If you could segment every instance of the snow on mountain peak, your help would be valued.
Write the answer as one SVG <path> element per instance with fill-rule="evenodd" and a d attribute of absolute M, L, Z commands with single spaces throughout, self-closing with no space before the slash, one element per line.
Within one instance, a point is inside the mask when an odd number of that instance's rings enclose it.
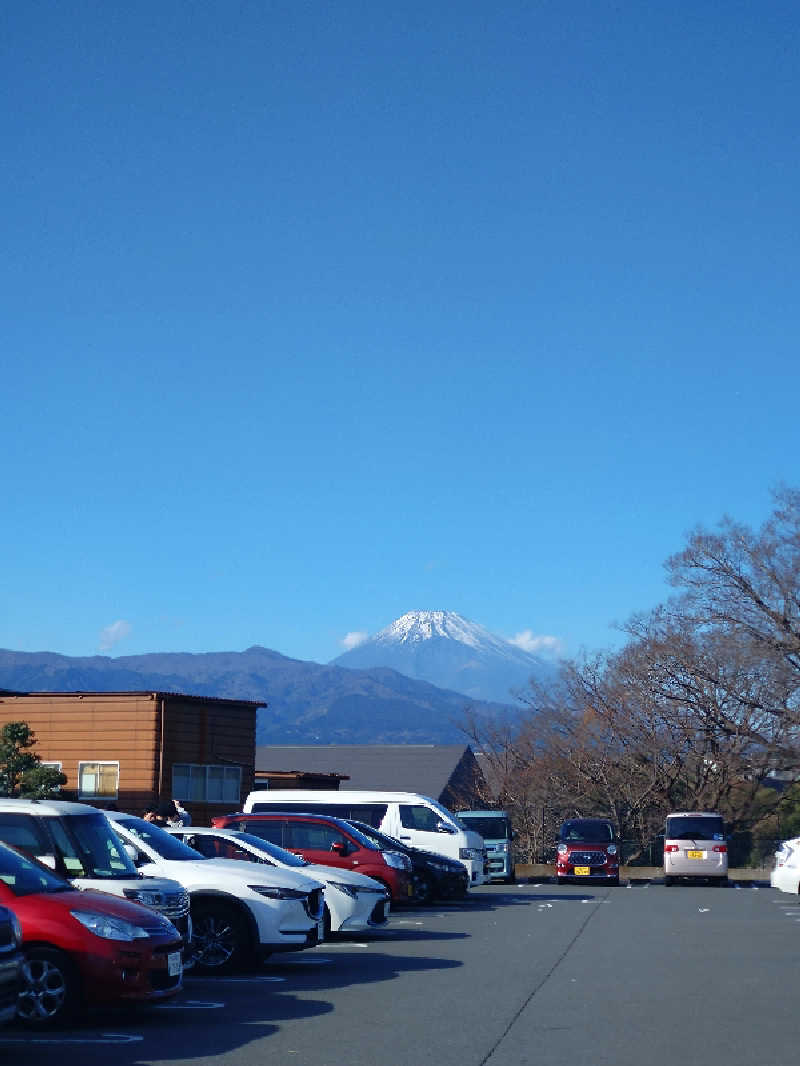
<path fill-rule="evenodd" d="M 491 648 L 499 650 L 507 643 L 500 640 L 483 627 L 466 619 L 454 612 L 439 610 L 435 611 L 414 611 L 408 612 L 377 633 L 374 640 L 379 643 L 405 644 L 416 643 L 438 637 L 449 639 L 474 648 Z"/>

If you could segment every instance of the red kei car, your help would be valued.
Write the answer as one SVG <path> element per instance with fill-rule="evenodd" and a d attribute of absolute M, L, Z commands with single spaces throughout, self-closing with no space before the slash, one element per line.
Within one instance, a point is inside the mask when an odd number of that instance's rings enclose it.
<path fill-rule="evenodd" d="M 613 824 L 610 820 L 601 818 L 576 818 L 564 822 L 560 829 L 556 860 L 556 872 L 558 884 L 572 881 L 596 879 L 619 886 L 619 870 L 620 858 L 618 842 Z"/>
<path fill-rule="evenodd" d="M 381 846 L 368 838 L 351 824 L 334 816 L 291 812 L 283 813 L 239 813 L 212 818 L 212 826 L 216 828 L 234 828 L 254 835 L 301 856 L 311 863 L 349 869 L 367 876 L 383 884 L 389 893 L 393 903 L 409 901 L 415 891 L 411 877 L 411 861 L 405 854 Z"/>
<path fill-rule="evenodd" d="M 41 864 L 0 843 L 0 903 L 15 912 L 22 929 L 24 958 L 17 1016 L 26 1023 L 40 1027 L 65 1023 L 84 1006 L 132 1001 L 159 1000 L 176 994 L 182 987 L 182 938 L 170 921 L 149 908 L 101 892 L 76 890 L 71 884 Z"/>

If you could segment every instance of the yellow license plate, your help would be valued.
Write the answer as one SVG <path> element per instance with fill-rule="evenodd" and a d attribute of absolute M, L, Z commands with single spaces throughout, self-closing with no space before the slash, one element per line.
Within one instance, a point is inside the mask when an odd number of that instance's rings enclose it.
<path fill-rule="evenodd" d="M 573 871 L 576 876 L 590 876 L 590 867 L 586 866 L 576 866 Z"/>
<path fill-rule="evenodd" d="M 689 859 L 695 859 L 702 860 L 704 857 L 704 852 L 697 850 L 690 850 L 686 852 Z"/>

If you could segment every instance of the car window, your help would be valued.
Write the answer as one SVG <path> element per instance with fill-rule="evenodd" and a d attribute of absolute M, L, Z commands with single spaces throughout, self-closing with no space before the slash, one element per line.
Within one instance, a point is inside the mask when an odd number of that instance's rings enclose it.
<path fill-rule="evenodd" d="M 41 821 L 30 815 L 11 812 L 0 812 L 0 840 L 24 851 L 34 856 L 53 853 L 53 848 Z"/>
<path fill-rule="evenodd" d="M 331 850 L 333 843 L 348 844 L 347 839 L 344 834 L 334 827 L 321 823 L 288 822 L 287 827 L 286 846 L 290 848 L 296 848 L 300 850 Z"/>
<path fill-rule="evenodd" d="M 419 804 L 408 805 L 400 804 L 399 808 L 401 825 L 404 827 L 424 831 L 437 831 L 437 825 L 442 819 L 439 814 L 427 806 Z"/>
<path fill-rule="evenodd" d="M 238 824 L 246 828 L 247 833 L 260 838 L 279 847 L 283 846 L 283 827 L 284 823 L 278 819 L 272 820 L 242 822 Z"/>
<path fill-rule="evenodd" d="M 717 816 L 689 816 L 687 817 L 667 817 L 665 836 L 668 840 L 724 840 L 724 827 L 722 818 Z"/>

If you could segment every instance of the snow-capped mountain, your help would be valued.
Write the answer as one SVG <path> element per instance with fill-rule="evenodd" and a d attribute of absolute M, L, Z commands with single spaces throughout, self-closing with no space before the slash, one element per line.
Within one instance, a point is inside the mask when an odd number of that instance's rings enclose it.
<path fill-rule="evenodd" d="M 543 681 L 554 672 L 553 664 L 493 634 L 482 626 L 450 611 L 411 611 L 397 619 L 372 637 L 333 660 L 334 665 L 362 669 L 382 666 L 389 667 L 413 679 L 423 680 L 440 687 L 461 692 L 474 699 L 512 702 L 514 692 L 525 688 L 532 677 Z"/>

